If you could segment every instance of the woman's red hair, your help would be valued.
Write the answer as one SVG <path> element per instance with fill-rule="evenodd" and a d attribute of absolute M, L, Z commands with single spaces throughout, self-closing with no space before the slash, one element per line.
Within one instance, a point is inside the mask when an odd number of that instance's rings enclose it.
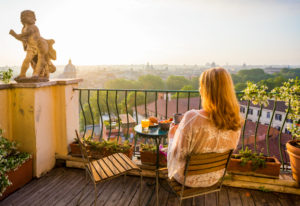
<path fill-rule="evenodd" d="M 210 118 L 213 122 L 217 128 L 224 130 L 233 130 L 235 131 L 241 128 L 241 119 L 239 111 L 239 104 L 237 100 L 235 92 L 234 87 L 230 74 L 223 68 L 212 68 L 207 70 L 202 73 L 199 80 L 200 86 L 200 92 L 202 99 L 202 105 L 204 110 L 208 113 Z"/>

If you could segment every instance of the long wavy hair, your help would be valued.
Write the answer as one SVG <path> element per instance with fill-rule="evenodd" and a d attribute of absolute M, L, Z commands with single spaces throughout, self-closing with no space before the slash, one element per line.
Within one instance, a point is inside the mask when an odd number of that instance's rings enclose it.
<path fill-rule="evenodd" d="M 241 117 L 239 111 L 239 104 L 234 90 L 234 86 L 230 74 L 223 68 L 218 67 L 216 68 L 212 68 L 207 70 L 202 73 L 199 80 L 200 88 L 199 88 L 202 99 L 202 105 L 204 110 L 208 113 L 210 118 L 216 127 L 222 130 L 232 130 L 236 131 L 241 128 Z"/>

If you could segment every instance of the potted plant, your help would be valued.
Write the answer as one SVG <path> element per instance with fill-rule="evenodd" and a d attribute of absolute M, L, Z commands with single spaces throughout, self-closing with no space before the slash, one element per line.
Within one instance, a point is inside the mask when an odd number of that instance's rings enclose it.
<path fill-rule="evenodd" d="M 239 154 L 234 154 L 231 158 L 228 167 L 227 171 L 230 173 L 246 174 L 249 175 L 259 176 L 263 175 L 278 178 L 280 172 L 280 168 L 281 164 L 275 157 L 265 157 L 262 153 L 258 154 L 259 153 L 252 153 L 252 152 L 247 146 L 245 150 L 241 150 L 240 149 Z"/>
<path fill-rule="evenodd" d="M 299 184 L 300 182 L 300 127 L 299 123 L 300 109 L 300 103 L 299 99 L 300 91 L 300 81 L 297 79 L 290 79 L 289 81 L 284 83 L 283 86 L 274 89 L 274 92 L 276 92 L 280 94 L 280 100 L 285 101 L 285 102 L 288 107 L 285 119 L 284 119 L 282 127 L 283 129 L 286 119 L 288 118 L 294 121 L 293 122 L 292 124 L 288 125 L 288 129 L 291 133 L 293 139 L 286 143 L 287 152 L 289 155 L 291 167 L 292 169 L 293 177 Z"/>
<path fill-rule="evenodd" d="M 84 138 L 83 141 L 85 142 L 86 146 L 90 152 L 90 156 L 95 159 L 99 159 L 113 154 L 116 153 L 123 153 L 125 154 L 131 159 L 133 155 L 133 145 L 130 144 L 127 140 L 120 144 L 115 140 L 111 140 L 105 141 L 107 140 L 97 141 L 91 139 L 93 138 L 89 137 L 88 138 Z M 81 156 L 81 153 L 78 141 L 76 140 L 70 144 L 71 151 L 71 155 L 76 157 Z"/>
<path fill-rule="evenodd" d="M 100 142 L 91 140 L 90 139 L 85 142 L 90 146 L 90 154 L 94 159 L 98 159 L 111 155 L 115 153 L 123 153 L 129 157 L 131 159 L 133 155 L 133 145 L 130 144 L 128 140 L 125 141 L 121 144 L 120 144 L 116 141 L 108 141 L 104 140 Z"/>
<path fill-rule="evenodd" d="M 141 160 L 142 164 L 147 165 L 154 165 L 156 164 L 157 156 L 156 151 L 156 147 L 155 145 L 147 144 L 141 144 L 140 155 Z M 166 166 L 167 164 L 167 159 L 165 155 L 160 151 L 159 156 L 159 165 L 162 166 Z M 162 146 L 165 147 L 167 147 L 167 145 Z"/>
<path fill-rule="evenodd" d="M 0 200 L 1 200 L 8 196 L 8 195 L 24 185 L 32 179 L 32 158 L 30 154 L 18 151 L 16 142 L 12 142 L 8 140 L 2 136 L 2 131 L 0 128 L 0 187 Z"/>

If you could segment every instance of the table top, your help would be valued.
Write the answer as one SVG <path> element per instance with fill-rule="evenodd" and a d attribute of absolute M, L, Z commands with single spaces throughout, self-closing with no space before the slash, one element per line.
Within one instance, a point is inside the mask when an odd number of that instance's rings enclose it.
<path fill-rule="evenodd" d="M 142 127 L 141 124 L 134 126 L 134 128 L 135 132 L 140 135 L 146 137 L 150 138 L 163 137 L 167 137 L 168 133 L 168 131 L 162 130 L 157 126 L 158 127 L 149 127 L 149 131 L 147 132 L 142 131 Z"/>

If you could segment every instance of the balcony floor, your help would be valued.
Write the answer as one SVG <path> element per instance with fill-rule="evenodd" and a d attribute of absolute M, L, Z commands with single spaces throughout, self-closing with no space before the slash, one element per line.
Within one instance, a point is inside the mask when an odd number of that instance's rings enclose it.
<path fill-rule="evenodd" d="M 54 168 L 51 172 L 39 179 L 35 179 L 5 199 L 0 204 L 2 206 L 10 206 L 57 205 L 76 205 L 76 202 L 85 182 L 85 170 L 64 168 Z M 265 192 L 253 190 L 240 189 L 228 187 L 223 187 L 220 196 L 220 205 L 243 206 L 249 205 L 264 206 L 270 205 L 287 206 L 300 205 L 300 196 L 277 193 Z M 130 176 L 126 180 L 126 190 L 124 194 L 122 193 L 123 189 L 122 184 L 122 177 L 104 183 L 98 184 L 98 198 L 97 205 L 101 205 L 133 206 L 138 205 L 139 185 L 139 178 Z M 152 195 L 153 187 L 146 186 L 146 182 L 153 182 L 155 179 L 144 178 L 142 197 L 141 197 L 144 206 L 150 198 L 150 205 L 155 205 L 155 195 Z M 177 201 L 174 195 L 166 191 L 160 187 L 160 206 L 176 205 Z M 89 205 L 93 205 L 94 195 L 93 184 L 89 184 L 85 191 L 80 204 L 84 206 Z M 205 201 L 207 206 L 212 205 L 216 205 L 215 198 L 215 194 L 209 194 L 204 197 L 200 197 L 196 198 L 196 205 L 204 205 Z M 191 199 L 185 200 L 183 205 L 192 205 Z"/>

